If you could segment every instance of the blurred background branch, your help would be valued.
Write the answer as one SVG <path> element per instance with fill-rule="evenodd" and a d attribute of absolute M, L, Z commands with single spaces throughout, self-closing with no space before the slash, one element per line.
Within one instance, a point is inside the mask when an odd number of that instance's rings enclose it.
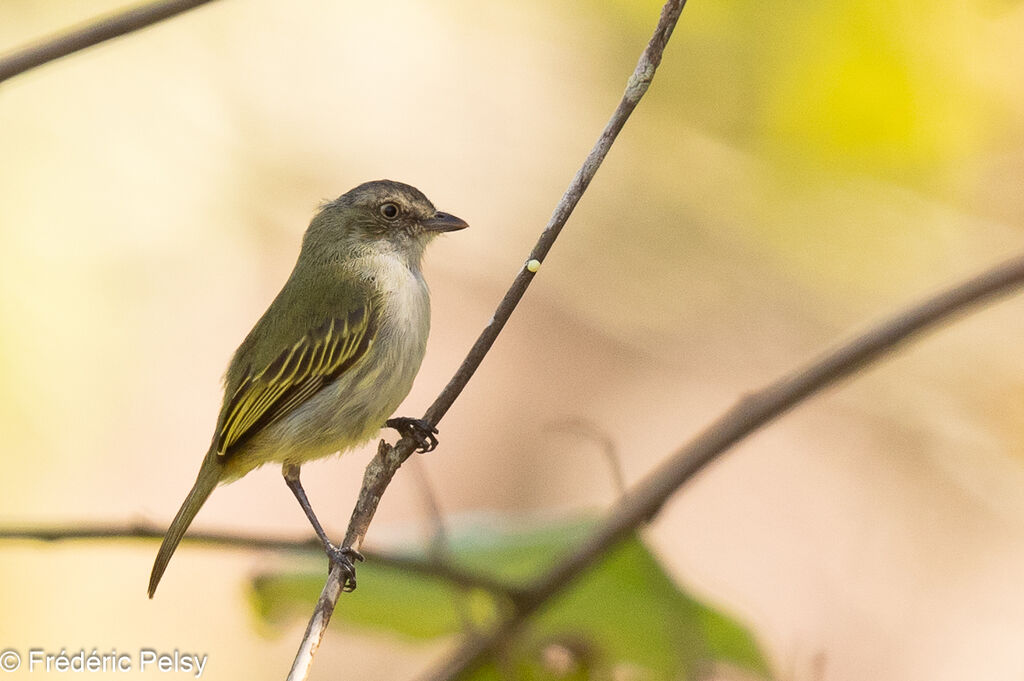
<path fill-rule="evenodd" d="M 382 565 L 418 575 L 436 578 L 464 588 L 478 588 L 513 601 L 520 597 L 520 589 L 516 586 L 474 571 L 462 569 L 430 554 L 425 559 L 368 549 L 361 551 L 366 558 Z M 90 525 L 46 525 L 15 527 L 0 527 L 0 541 L 38 541 L 47 542 L 109 540 L 158 540 L 163 538 L 166 529 L 155 525 L 143 524 L 120 525 L 108 524 Z M 259 551 L 280 551 L 309 553 L 315 555 L 322 551 L 322 544 L 315 538 L 300 540 L 280 538 L 268 538 L 263 535 L 196 531 L 188 533 L 185 543 Z"/>
<path fill-rule="evenodd" d="M 1009 294 L 1024 284 L 1024 256 L 1018 256 L 898 313 L 833 351 L 742 399 L 695 438 L 652 471 L 607 512 L 604 522 L 577 548 L 539 578 L 513 601 L 514 611 L 487 635 L 472 637 L 464 643 L 434 672 L 424 678 L 430 681 L 449 681 L 466 677 L 481 667 L 493 654 L 510 641 L 531 615 L 568 588 L 585 571 L 642 525 L 654 519 L 670 496 L 699 472 L 743 439 L 818 392 L 878 360 L 918 334 L 994 297 Z"/>
<path fill-rule="evenodd" d="M 594 422 L 580 417 L 548 423 L 545 429 L 554 433 L 559 433 L 589 440 L 597 444 L 603 457 L 605 458 L 616 494 L 620 495 L 626 492 L 626 483 L 621 459 L 614 438 Z"/>
<path fill-rule="evenodd" d="M 18 49 L 8 55 L 0 57 L 0 83 L 32 69 L 111 39 L 139 30 L 207 3 L 212 0 L 160 0 L 155 2 L 125 10 L 108 17 L 96 20 L 61 34 Z"/>

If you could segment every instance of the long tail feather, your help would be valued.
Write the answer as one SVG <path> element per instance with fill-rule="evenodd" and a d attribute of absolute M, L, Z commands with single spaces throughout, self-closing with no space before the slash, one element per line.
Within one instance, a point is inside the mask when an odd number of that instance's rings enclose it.
<path fill-rule="evenodd" d="M 147 594 L 152 598 L 170 559 L 191 523 L 220 480 L 220 467 L 216 461 L 211 461 L 208 457 L 201 468 L 194 485 L 170 525 L 161 545 L 152 570 Z"/>

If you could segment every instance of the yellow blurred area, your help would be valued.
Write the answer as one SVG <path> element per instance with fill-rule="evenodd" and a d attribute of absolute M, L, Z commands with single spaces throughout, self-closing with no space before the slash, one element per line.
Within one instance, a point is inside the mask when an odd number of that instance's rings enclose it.
<path fill-rule="evenodd" d="M 919 174 L 926 181 L 939 173 L 942 164 L 955 161 L 976 149 L 991 109 L 977 106 L 984 85 L 970 77 L 970 60 L 948 58 L 949 52 L 974 55 L 985 42 L 987 23 L 977 10 L 961 2 L 944 13 L 934 13 L 928 3 L 807 3 L 789 14 L 786 49 L 773 55 L 761 124 L 768 133 L 768 143 L 781 143 L 794 154 L 838 166 L 914 181 Z M 928 40 L 919 39 L 921 28 L 928 28 Z"/>
<path fill-rule="evenodd" d="M 226 360 L 287 277 L 315 206 L 366 180 L 384 177 L 413 184 L 472 227 L 432 245 L 425 262 L 435 315 L 426 361 L 401 414 L 418 417 L 444 385 L 483 326 L 612 111 L 658 16 L 657 1 L 473 3 L 468 1 L 361 3 L 220 0 L 176 18 L 0 83 L 0 446 L 0 525 L 168 522 L 191 483 L 212 432 Z M 917 0 L 766 3 L 690 0 L 650 91 L 621 135 L 506 330 L 441 427 L 441 448 L 417 459 L 451 521 L 494 512 L 546 517 L 607 507 L 617 493 L 594 441 L 554 427 L 583 418 L 614 440 L 628 482 L 634 482 L 739 398 L 894 310 L 1024 249 L 1024 40 L 1024 3 L 978 0 L 936 5 Z M 1018 585 L 1023 560 L 1024 302 L 1013 299 L 956 322 L 789 415 L 746 443 L 676 496 L 646 535 L 681 583 L 735 613 L 758 634 L 780 678 L 802 680 L 1012 678 L 1020 673 L 1024 604 Z M 246 600 L 246 579 L 257 570 L 293 565 L 294 556 L 182 547 L 152 603 L 144 595 L 156 543 L 0 543 L 0 648 L 181 648 L 209 653 L 208 679 L 283 678 L 305 622 L 271 633 L 255 625 Z M 310 529 L 276 470 L 265 469 L 213 494 L 195 527 L 305 538 Z M 337 628 L 325 642 L 313 678 L 412 679 L 448 649 Z M 116 2 L 7 0 L 0 4 L 0 54 L 119 6 Z M 313 505 L 337 537 L 349 514 L 370 449 L 303 468 Z M 389 491 L 367 540 L 376 547 L 425 542 L 433 524 L 411 471 L 402 472 Z"/>

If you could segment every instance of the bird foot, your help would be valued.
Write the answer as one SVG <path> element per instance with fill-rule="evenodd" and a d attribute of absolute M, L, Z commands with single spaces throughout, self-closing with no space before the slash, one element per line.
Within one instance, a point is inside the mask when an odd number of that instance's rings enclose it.
<path fill-rule="evenodd" d="M 329 566 L 338 565 L 341 572 L 342 592 L 353 592 L 356 588 L 356 573 L 354 561 L 363 562 L 364 558 L 358 551 L 351 547 L 339 547 L 333 544 L 326 544 L 325 549 L 330 562 Z"/>
<path fill-rule="evenodd" d="M 388 420 L 385 425 L 398 431 L 403 438 L 408 437 L 414 440 L 417 445 L 417 452 L 426 453 L 434 450 L 438 444 L 436 436 L 438 429 L 424 420 L 405 417 L 396 417 Z"/>

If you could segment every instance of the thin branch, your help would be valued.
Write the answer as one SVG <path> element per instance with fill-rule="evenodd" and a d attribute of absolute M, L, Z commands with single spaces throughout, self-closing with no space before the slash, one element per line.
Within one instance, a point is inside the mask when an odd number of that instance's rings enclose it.
<path fill-rule="evenodd" d="M 443 564 L 449 564 L 450 550 L 449 534 L 439 500 L 427 474 L 423 459 L 412 459 L 411 471 L 415 476 L 418 489 L 431 526 L 427 540 L 426 553 L 428 558 Z M 474 622 L 470 589 L 462 588 L 454 596 L 454 608 L 460 620 L 463 631 L 473 631 L 478 625 Z"/>
<path fill-rule="evenodd" d="M 607 463 L 616 494 L 621 495 L 626 492 L 626 485 L 624 472 L 614 439 L 593 422 L 582 418 L 573 418 L 548 424 L 545 429 L 551 432 L 557 432 L 589 439 L 598 445 Z"/>
<path fill-rule="evenodd" d="M 383 493 L 400 466 L 411 455 L 416 445 L 411 439 L 403 438 L 393 447 L 381 439 L 377 453 L 366 467 L 362 486 L 342 546 L 360 547 Z M 303 681 L 307 679 L 316 653 L 330 620 L 344 584 L 340 569 L 336 564 L 332 564 L 329 574 L 297 652 L 288 676 L 288 681 Z"/>
<path fill-rule="evenodd" d="M 703 469 L 744 438 L 782 415 L 811 396 L 875 362 L 925 331 L 994 297 L 1007 295 L 1024 285 L 1024 255 L 984 272 L 899 313 L 845 344 L 742 399 L 695 438 L 650 473 L 607 513 L 605 522 L 569 555 L 534 582 L 515 603 L 515 612 L 487 635 L 469 640 L 456 650 L 445 663 L 425 678 L 429 681 L 447 681 L 460 678 L 477 669 L 544 604 L 567 588 L 588 568 L 642 525 L 654 518 L 671 495 Z"/>
<path fill-rule="evenodd" d="M 167 529 L 155 525 L 138 523 L 129 525 L 114 525 L 42 526 L 0 527 L 0 540 L 18 540 L 52 542 L 124 539 L 162 539 Z M 322 552 L 322 543 L 312 537 L 302 541 L 268 538 L 264 536 L 195 531 L 187 534 L 183 541 L 187 543 L 196 543 L 261 550 L 299 551 L 316 550 Z"/>
<path fill-rule="evenodd" d="M 437 495 L 423 465 L 414 459 L 412 469 L 416 479 L 416 486 L 418 490 L 430 524 L 429 534 L 426 541 L 428 555 L 441 561 L 448 554 L 449 534 Z"/>
<path fill-rule="evenodd" d="M 212 0 L 160 0 L 138 7 L 132 8 L 68 31 L 64 33 L 18 49 L 0 59 L 0 82 L 47 63 L 69 55 L 110 39 L 136 31 L 207 3 Z"/>
<path fill-rule="evenodd" d="M 458 587 L 483 590 L 491 594 L 505 599 L 514 604 L 527 597 L 527 591 L 522 587 L 491 576 L 457 566 L 450 562 L 406 556 L 376 552 L 364 552 L 367 560 L 379 561 L 380 565 L 397 569 L 424 576 L 442 580 Z"/>
<path fill-rule="evenodd" d="M 601 135 L 567 189 L 527 260 L 542 263 L 603 161 L 620 131 L 647 90 L 661 61 L 664 49 L 685 4 L 685 0 L 668 0 L 664 6 L 656 29 L 628 82 L 626 90 Z M 482 332 L 454 376 L 425 414 L 425 420 L 436 425 L 445 414 L 473 375 L 508 320 L 533 278 L 536 270 L 527 268 L 524 264 L 487 326 Z"/>
<path fill-rule="evenodd" d="M 594 146 L 557 205 L 549 221 L 488 324 L 481 333 L 456 373 L 424 415 L 425 421 L 436 426 L 463 390 L 502 330 L 533 279 L 537 266 L 527 267 L 530 261 L 542 263 L 609 151 L 617 136 L 649 87 L 686 0 L 667 0 L 652 37 L 641 55 L 620 102 Z M 367 467 L 363 486 L 345 538 L 346 547 L 361 544 L 381 496 L 398 468 L 413 452 L 416 443 L 404 438 L 393 447 L 381 441 L 377 454 Z M 315 653 L 325 632 L 342 587 L 340 570 L 333 565 L 288 675 L 288 681 L 302 681 L 308 678 Z"/>
<path fill-rule="evenodd" d="M 480 589 L 514 602 L 523 596 L 523 590 L 516 585 L 431 557 L 424 558 L 365 549 L 363 555 L 376 564 L 447 582 L 458 587 Z M 28 541 L 55 542 L 72 541 L 162 539 L 166 532 L 165 528 L 147 524 L 126 525 L 35 526 L 13 527 L 0 527 L 0 541 Z M 314 537 L 304 540 L 298 540 L 241 534 L 196 531 L 188 533 L 182 541 L 188 543 L 256 550 L 306 552 L 322 556 L 323 544 Z"/>

